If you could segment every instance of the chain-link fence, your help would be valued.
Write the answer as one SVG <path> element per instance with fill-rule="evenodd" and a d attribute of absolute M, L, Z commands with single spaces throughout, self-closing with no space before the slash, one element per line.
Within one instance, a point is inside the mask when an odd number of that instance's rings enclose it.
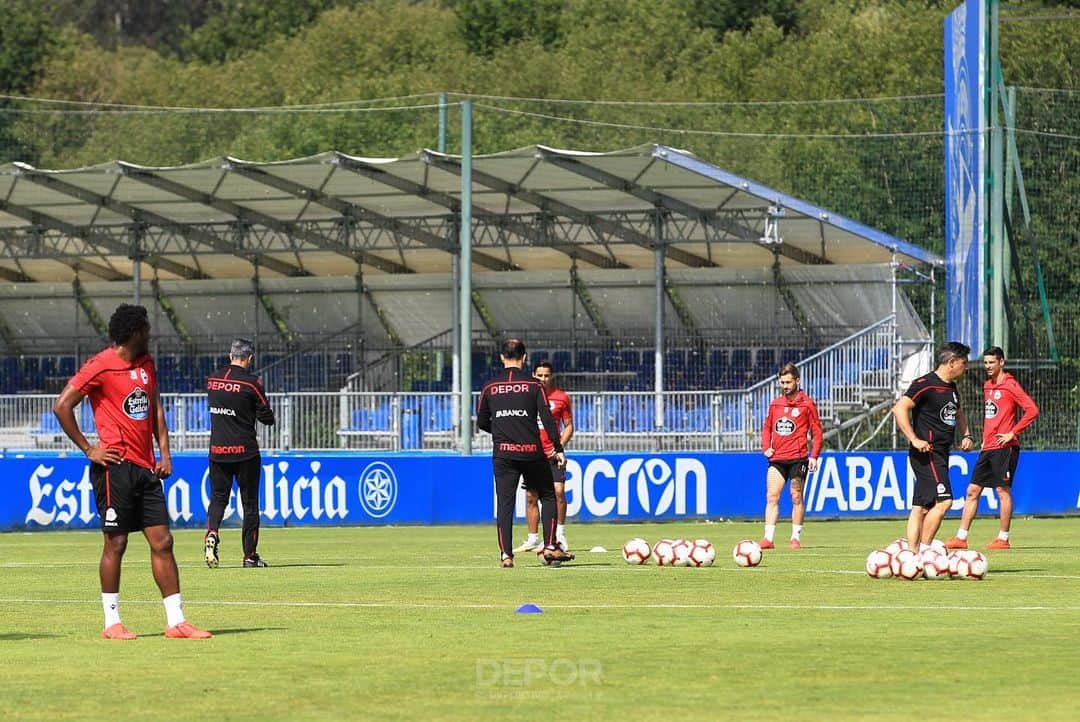
<path fill-rule="evenodd" d="M 937 253 L 944 253 L 944 187 L 941 95 L 887 99 L 762 103 L 580 103 L 473 96 L 475 152 L 486 153 L 534 143 L 591 150 L 610 150 L 654 141 L 691 151 L 717 165 L 885 231 Z M 228 154 L 262 162 L 334 149 L 367 156 L 395 156 L 438 145 L 440 111 L 435 93 L 410 98 L 340 106 L 215 112 L 87 106 L 73 107 L 7 99 L 0 115 L 0 161 L 24 161 L 43 168 L 69 168 L 121 159 L 148 165 L 182 164 Z M 1080 368 L 1080 318 L 1076 313 L 1080 266 L 1074 259 L 1080 237 L 1080 92 L 1018 88 L 1014 92 L 1016 112 L 1009 131 L 1023 179 L 1007 185 L 1013 268 L 1007 312 L 1012 337 L 990 341 L 1008 346 L 1011 368 L 1041 406 L 1044 415 L 1028 434 L 1029 445 L 1058 449 L 1080 443 L 1080 390 L 1075 379 Z M 937 341 L 945 340 L 942 309 L 943 276 L 938 273 L 935 309 L 928 284 L 910 284 L 904 289 Z M 456 150 L 460 134 L 459 104 L 465 96 L 450 94 L 446 117 L 448 149 Z M 977 382 L 982 372 L 972 371 L 964 386 L 966 408 L 979 409 Z M 643 309 L 638 328 L 650 325 L 649 311 Z"/>

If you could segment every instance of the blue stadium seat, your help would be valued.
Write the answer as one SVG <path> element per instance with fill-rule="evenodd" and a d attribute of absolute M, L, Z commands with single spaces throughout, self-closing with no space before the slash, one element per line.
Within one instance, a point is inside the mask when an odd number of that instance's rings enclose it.
<path fill-rule="evenodd" d="M 18 358 L 13 356 L 4 357 L 2 367 L 4 372 L 0 376 L 0 390 L 6 394 L 12 394 L 19 390 L 19 383 L 20 373 L 19 369 Z"/>
<path fill-rule="evenodd" d="M 206 397 L 193 397 L 185 400 L 186 404 L 186 430 L 190 432 L 205 432 L 210 430 L 210 423 L 208 401 Z"/>
<path fill-rule="evenodd" d="M 444 431 L 452 429 L 452 398 L 445 396 L 426 396 L 421 399 L 422 421 L 422 431 Z"/>
<path fill-rule="evenodd" d="M 75 356 L 60 356 L 58 363 L 58 369 L 59 375 L 63 378 L 68 379 L 76 373 L 77 362 Z"/>
<path fill-rule="evenodd" d="M 551 358 L 551 362 L 554 368 L 555 373 L 558 374 L 571 369 L 572 363 L 571 364 L 572 359 L 570 351 L 564 350 L 559 350 L 554 352 Z"/>
<path fill-rule="evenodd" d="M 595 408 L 594 397 L 590 395 L 582 395 L 573 399 L 574 407 L 574 423 L 576 431 L 587 432 L 597 432 L 595 416 Z"/>
<path fill-rule="evenodd" d="M 597 366 L 597 353 L 592 350 L 579 350 L 577 353 L 577 362 L 574 370 L 577 371 L 591 372 L 596 370 Z"/>
<path fill-rule="evenodd" d="M 636 371 L 641 364 L 641 352 L 637 349 L 624 349 L 619 352 L 619 356 L 624 370 Z"/>
<path fill-rule="evenodd" d="M 733 370 L 744 373 L 751 370 L 752 366 L 751 353 L 751 349 L 741 348 L 731 350 L 730 361 L 730 366 Z"/>
<path fill-rule="evenodd" d="M 787 363 L 796 363 L 804 357 L 802 349 L 794 348 L 786 348 L 781 351 L 780 360 L 780 364 L 781 366 Z"/>
<path fill-rule="evenodd" d="M 889 364 L 889 349 L 885 348 L 875 348 L 870 350 L 867 365 L 868 370 L 879 370 L 887 368 Z"/>
<path fill-rule="evenodd" d="M 58 420 L 52 411 L 47 411 L 40 414 L 39 427 L 32 433 L 46 435 L 63 433 Z"/>
<path fill-rule="evenodd" d="M 89 401 L 85 400 L 79 404 L 78 411 L 78 421 L 80 429 L 84 434 L 96 432 L 96 424 L 92 406 Z"/>
<path fill-rule="evenodd" d="M 817 402 L 830 397 L 832 384 L 830 379 L 826 376 L 810 379 L 806 386 L 808 394 Z"/>
<path fill-rule="evenodd" d="M 612 350 L 605 350 L 600 353 L 599 360 L 599 370 L 606 372 L 613 372 L 622 370 L 621 361 L 619 352 Z"/>
<path fill-rule="evenodd" d="M 763 377 L 768 375 L 775 374 L 778 370 L 778 366 L 776 362 L 776 354 L 775 349 L 769 348 L 762 348 L 757 350 L 754 371 L 755 376 Z"/>
<path fill-rule="evenodd" d="M 743 411 L 742 406 L 738 399 L 731 398 L 723 400 L 720 412 L 721 416 L 720 420 L 721 432 L 734 432 L 742 430 L 743 420 Z"/>

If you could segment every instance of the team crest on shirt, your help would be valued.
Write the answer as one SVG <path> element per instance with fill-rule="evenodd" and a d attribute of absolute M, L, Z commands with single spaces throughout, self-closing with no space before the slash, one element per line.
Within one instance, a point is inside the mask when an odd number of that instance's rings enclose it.
<path fill-rule="evenodd" d="M 799 416 L 800 412 L 799 408 L 795 408 L 791 410 L 791 415 L 793 418 L 797 418 Z"/>
<path fill-rule="evenodd" d="M 985 410 L 984 417 L 987 419 L 992 419 L 996 417 L 998 413 L 998 407 L 993 400 L 987 399 L 985 403 Z"/>
<path fill-rule="evenodd" d="M 781 418 L 776 421 L 774 425 L 774 432 L 781 436 L 788 436 L 795 432 L 795 424 L 791 419 L 785 418 Z"/>
<path fill-rule="evenodd" d="M 957 404 L 953 402 L 950 402 L 943 406 L 940 412 L 940 417 L 943 423 L 949 426 L 955 426 L 958 408 Z"/>
<path fill-rule="evenodd" d="M 1001 398 L 1001 394 L 1000 390 L 996 390 L 993 395 L 994 400 L 1000 400 Z"/>
<path fill-rule="evenodd" d="M 135 387 L 123 401 L 122 406 L 124 413 L 130 418 L 137 421 L 147 420 L 149 414 L 150 398 L 146 392 L 140 387 Z"/>

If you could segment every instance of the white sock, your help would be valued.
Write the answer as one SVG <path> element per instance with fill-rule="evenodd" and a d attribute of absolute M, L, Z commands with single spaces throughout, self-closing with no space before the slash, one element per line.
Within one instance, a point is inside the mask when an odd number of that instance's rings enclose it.
<path fill-rule="evenodd" d="M 104 615 L 104 625 L 106 629 L 121 622 L 119 610 L 119 593 L 101 593 Z"/>
<path fill-rule="evenodd" d="M 181 594 L 177 593 L 163 598 L 163 603 L 165 608 L 167 619 L 167 626 L 172 627 L 177 625 L 185 621 L 185 617 L 182 606 Z"/>
<path fill-rule="evenodd" d="M 997 538 L 1004 541 L 1008 541 L 1009 537 L 1009 531 L 999 531 L 998 536 Z"/>
<path fill-rule="evenodd" d="M 527 543 L 532 544 L 537 544 L 539 541 L 539 532 L 529 533 L 527 537 Z"/>
<path fill-rule="evenodd" d="M 919 545 L 919 552 L 921 553 L 926 550 L 930 548 L 930 544 L 920 542 Z"/>
<path fill-rule="evenodd" d="M 793 525 L 792 530 L 791 539 L 796 540 L 800 540 L 801 536 L 801 533 L 803 529 L 803 525 Z"/>
<path fill-rule="evenodd" d="M 776 524 L 765 524 L 764 538 L 771 542 L 774 538 L 776 528 Z"/>
<path fill-rule="evenodd" d="M 968 530 L 961 528 L 959 528 L 956 534 L 957 539 L 963 541 L 967 539 L 968 535 Z"/>
<path fill-rule="evenodd" d="M 565 539 L 565 525 L 561 524 L 556 524 L 556 539 Z"/>

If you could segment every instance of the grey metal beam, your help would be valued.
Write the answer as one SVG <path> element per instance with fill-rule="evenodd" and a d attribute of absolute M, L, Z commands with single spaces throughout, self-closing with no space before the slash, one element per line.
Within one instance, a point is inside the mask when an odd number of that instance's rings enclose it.
<path fill-rule="evenodd" d="M 244 223 L 261 225 L 283 235 L 299 238 L 317 247 L 335 252 L 389 273 L 411 273 L 412 269 L 396 262 L 385 259 L 359 248 L 351 248 L 346 244 L 301 226 L 281 220 L 164 177 L 154 172 L 128 164 L 120 163 L 126 175 L 136 180 L 194 202 L 209 206 L 233 216 Z M 262 266 L 265 260 L 260 260 Z"/>
<path fill-rule="evenodd" d="M 701 333 L 688 307 L 676 288 L 670 277 L 665 275 L 664 284 L 664 290 L 667 297 L 671 303 L 681 324 L 695 341 L 701 341 Z"/>
<path fill-rule="evenodd" d="M 4 266 L 0 266 L 0 279 L 10 282 L 17 283 L 23 283 L 34 282 L 35 279 L 32 278 L 17 269 L 11 269 Z"/>
<path fill-rule="evenodd" d="M 384 185 L 416 196 L 456 213 L 460 212 L 460 201 L 451 194 L 435 190 L 405 178 L 392 174 L 377 166 L 367 164 L 339 154 L 336 161 L 342 168 Z M 489 224 L 503 227 L 517 235 L 527 238 L 536 246 L 549 247 L 570 256 L 579 258 L 597 267 L 606 268 L 629 268 L 629 266 L 611 258 L 585 248 L 577 249 L 572 244 L 554 243 L 534 231 L 529 225 L 517 221 L 511 216 L 492 213 L 473 208 L 474 218 L 481 219 Z M 479 259 L 483 254 L 473 249 L 473 260 L 479 264 L 484 265 Z M 515 265 L 514 270 L 520 268 Z"/>
<path fill-rule="evenodd" d="M 229 170 L 255 182 L 272 187 L 299 198 L 322 205 L 346 217 L 366 222 L 392 233 L 410 237 L 428 246 L 449 252 L 454 250 L 447 247 L 446 239 L 424 228 L 396 219 L 284 178 L 271 174 L 258 167 L 230 160 Z M 521 270 L 519 266 L 487 254 L 473 253 L 473 261 L 483 267 L 497 271 L 508 271 Z M 348 167 L 343 163 L 338 163 L 342 167 Z"/>
<path fill-rule="evenodd" d="M 593 215 L 574 207 L 536 192 L 519 188 L 514 184 L 473 168 L 473 181 L 497 192 L 520 199 L 545 211 L 572 219 L 591 228 L 599 234 L 606 234 L 621 238 L 632 244 L 647 248 L 652 248 L 652 239 L 634 229 L 625 227 L 607 218 Z M 426 152 L 420 156 L 424 161 L 446 171 L 460 175 L 460 163 Z M 709 261 L 672 248 L 674 255 L 670 256 L 689 265 L 707 265 Z M 570 255 L 576 253 L 578 258 L 591 262 L 582 252 L 571 244 L 551 243 L 550 247 Z"/>
<path fill-rule="evenodd" d="M 104 264 L 98 263 L 84 259 L 68 257 L 54 259 L 58 262 L 68 266 L 77 272 L 86 272 L 107 281 L 129 281 L 133 279 L 132 275 L 124 273 Z"/>
<path fill-rule="evenodd" d="M 576 263 L 571 266 L 570 276 L 573 289 L 595 329 L 600 336 L 610 336 L 610 331 L 597 304 L 593 300 L 590 293 L 578 274 Z"/>
<path fill-rule="evenodd" d="M 703 210 L 692 205 L 649 189 L 574 160 L 561 157 L 541 150 L 540 154 L 545 161 L 565 170 L 590 179 L 610 188 L 632 195 L 651 204 L 655 207 L 678 213 L 682 215 L 704 219 L 708 217 Z M 713 267 L 717 265 L 708 259 L 668 245 L 666 252 L 667 257 L 692 267 Z"/>
<path fill-rule="evenodd" d="M 751 228 L 739 223 L 729 215 L 719 215 L 666 194 L 639 185 L 577 160 L 541 151 L 545 160 L 560 168 L 592 180 L 615 190 L 626 193 L 655 206 L 696 220 L 705 225 L 711 225 L 734 238 L 755 243 L 760 243 L 760 236 Z M 780 253 L 803 264 L 813 265 L 828 263 L 825 258 L 796 247 L 781 244 Z M 685 259 L 675 255 L 687 253 L 669 246 L 667 256 L 686 264 Z M 715 265 L 708 259 L 692 256 L 692 259 L 706 262 L 687 265 Z"/>
<path fill-rule="evenodd" d="M 40 228 L 54 230 L 73 238 L 78 238 L 91 245 L 106 249 L 115 255 L 130 256 L 130 244 L 119 241 L 96 228 L 76 226 L 51 216 L 12 203 L 6 200 L 0 200 L 0 210 L 20 218 Z M 151 254 L 144 259 L 153 266 L 187 279 L 209 279 L 207 275 L 170 259 Z"/>
<path fill-rule="evenodd" d="M 197 226 L 183 225 L 177 226 L 175 221 L 148 210 L 137 207 L 110 197 L 100 195 L 57 177 L 17 163 L 22 170 L 20 178 L 96 206 L 106 208 L 113 212 L 131 219 L 138 224 L 148 224 L 161 227 L 175 226 L 179 232 L 195 241 L 209 246 L 220 252 L 240 257 L 250 261 L 251 256 L 235 244 Z M 310 274 L 301 268 L 272 257 L 264 256 L 259 260 L 262 266 L 288 276 L 304 276 Z"/>

